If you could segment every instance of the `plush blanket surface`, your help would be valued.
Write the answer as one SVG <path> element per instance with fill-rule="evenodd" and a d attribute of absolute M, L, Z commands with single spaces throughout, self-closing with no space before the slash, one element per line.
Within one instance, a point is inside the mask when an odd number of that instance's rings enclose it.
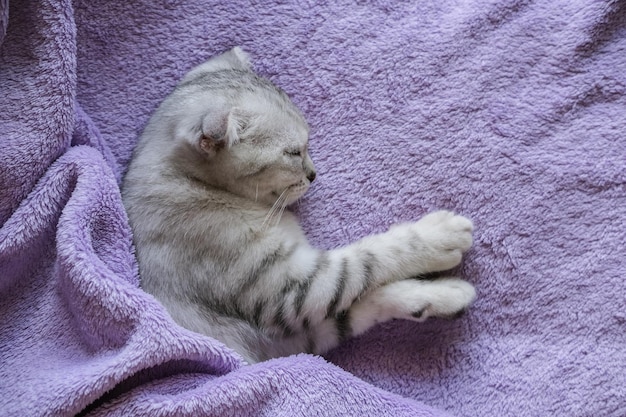
<path fill-rule="evenodd" d="M 142 0 L 106 1 L 0 0 L 0 416 L 134 415 L 139 416 L 626 416 L 626 1 L 575 0 L 269 1 Z M 119 185 L 140 131 L 157 105 L 189 67 L 238 44 L 252 55 L 256 70 L 286 90 L 306 115 L 312 128 L 311 151 L 319 172 L 318 181 L 296 209 L 313 244 L 326 248 L 336 247 L 439 208 L 453 209 L 475 220 L 475 244 L 457 273 L 477 286 L 478 299 L 465 317 L 455 321 L 434 320 L 424 324 L 395 321 L 378 327 L 323 357 L 298 355 L 249 366 L 219 342 L 177 327 L 155 300 L 140 289 L 131 233 L 120 199 Z"/>

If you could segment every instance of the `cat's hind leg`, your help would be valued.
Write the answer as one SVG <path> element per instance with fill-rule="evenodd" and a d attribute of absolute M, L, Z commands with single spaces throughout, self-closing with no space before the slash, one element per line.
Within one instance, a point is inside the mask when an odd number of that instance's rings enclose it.
<path fill-rule="evenodd" d="M 373 290 L 354 302 L 349 309 L 341 311 L 333 317 L 326 319 L 307 331 L 308 342 L 306 352 L 322 354 L 335 347 L 348 338 L 360 335 L 376 325 L 394 319 L 404 319 L 421 322 L 430 317 L 454 318 L 463 313 L 475 298 L 476 294 L 474 287 L 469 283 L 457 278 L 442 278 L 434 280 L 426 280 L 408 279 L 387 284 Z"/>
<path fill-rule="evenodd" d="M 351 335 L 356 336 L 363 333 L 375 325 L 393 319 L 404 319 L 422 322 L 429 317 L 436 317 L 453 318 L 463 313 L 475 298 L 476 294 L 474 287 L 468 282 L 455 278 L 442 278 L 434 280 L 421 280 L 411 279 L 399 281 L 385 285 L 374 290 L 353 304 L 348 312 L 350 319 Z"/>

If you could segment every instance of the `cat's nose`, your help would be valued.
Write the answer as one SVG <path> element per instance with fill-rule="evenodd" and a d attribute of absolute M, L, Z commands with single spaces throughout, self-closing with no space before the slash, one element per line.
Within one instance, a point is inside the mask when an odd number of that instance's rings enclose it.
<path fill-rule="evenodd" d="M 315 171 L 311 171 L 311 172 L 307 174 L 307 178 L 311 183 L 315 180 L 316 176 L 316 172 Z"/>

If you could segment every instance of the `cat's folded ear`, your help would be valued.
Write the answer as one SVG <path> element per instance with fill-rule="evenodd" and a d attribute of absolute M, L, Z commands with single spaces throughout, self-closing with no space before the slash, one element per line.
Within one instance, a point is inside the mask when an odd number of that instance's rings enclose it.
<path fill-rule="evenodd" d="M 251 63 L 249 55 L 238 46 L 236 46 L 229 51 L 225 54 L 230 61 L 231 65 L 235 68 L 239 67 L 240 69 L 247 70 L 251 69 Z"/>
<path fill-rule="evenodd" d="M 239 142 L 242 134 L 248 127 L 251 119 L 248 113 L 237 107 L 234 107 L 226 112 L 209 112 L 200 120 L 194 121 L 190 120 L 185 123 L 180 124 L 177 129 L 176 136 L 190 144 L 207 159 L 211 159 L 219 152 L 224 149 L 227 149 Z"/>
<path fill-rule="evenodd" d="M 251 64 L 250 59 L 247 53 L 237 46 L 228 51 L 216 56 L 197 66 L 187 73 L 181 81 L 181 84 L 190 82 L 195 78 L 204 73 L 213 72 L 221 70 L 233 69 L 238 70 L 247 71 L 251 69 Z"/>

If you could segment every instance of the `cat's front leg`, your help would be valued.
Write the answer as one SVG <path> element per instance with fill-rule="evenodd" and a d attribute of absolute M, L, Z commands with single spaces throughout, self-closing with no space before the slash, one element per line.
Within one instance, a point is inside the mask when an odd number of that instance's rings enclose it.
<path fill-rule="evenodd" d="M 461 262 L 462 254 L 471 247 L 473 226 L 472 222 L 466 218 L 448 211 L 436 211 L 425 216 L 417 222 L 400 224 L 391 227 L 388 232 L 378 235 L 367 237 L 357 243 L 355 247 L 358 251 L 374 253 L 380 262 L 377 272 L 379 283 L 390 282 L 422 274 L 450 269 L 456 266 Z"/>

